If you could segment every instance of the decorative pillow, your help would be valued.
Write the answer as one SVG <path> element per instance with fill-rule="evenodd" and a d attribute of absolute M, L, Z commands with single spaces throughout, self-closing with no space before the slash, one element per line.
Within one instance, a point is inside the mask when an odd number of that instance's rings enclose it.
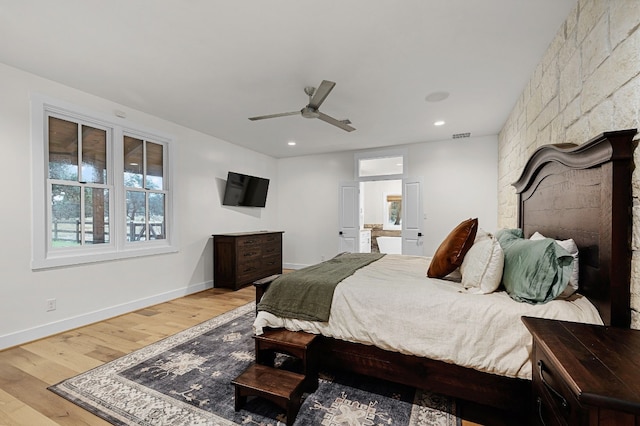
<path fill-rule="evenodd" d="M 565 240 L 555 240 L 558 244 L 568 252 L 574 259 L 573 268 L 568 285 L 564 291 L 557 297 L 560 299 L 566 299 L 578 290 L 579 286 L 579 253 L 577 245 L 573 239 L 569 239 Z M 532 240 L 537 240 L 547 238 L 538 232 L 536 232 L 529 238 Z"/>
<path fill-rule="evenodd" d="M 462 276 L 462 283 L 465 288 L 471 288 L 470 292 L 478 294 L 486 294 L 494 292 L 499 286 L 502 278 L 504 262 L 504 257 L 502 249 L 497 239 L 492 235 L 480 229 L 477 234 L 474 243 L 465 256 L 460 268 Z"/>
<path fill-rule="evenodd" d="M 461 265 L 464 257 L 473 244 L 477 232 L 478 220 L 477 218 L 465 220 L 453 229 L 437 249 L 431 261 L 429 268 L 427 272 L 427 276 L 433 278 L 442 278 L 454 271 L 457 267 Z"/>
<path fill-rule="evenodd" d="M 564 249 L 552 239 L 534 240 L 525 240 L 522 236 L 522 230 L 500 230 L 495 234 L 504 252 L 504 266 L 502 283 L 510 297 L 517 301 L 533 304 L 541 304 L 552 300 L 562 293 L 567 286 L 573 267 L 573 257 Z"/>

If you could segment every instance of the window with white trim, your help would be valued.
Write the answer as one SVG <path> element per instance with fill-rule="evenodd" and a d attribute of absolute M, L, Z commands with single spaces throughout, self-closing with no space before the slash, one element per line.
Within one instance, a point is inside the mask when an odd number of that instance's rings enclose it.
<path fill-rule="evenodd" d="M 165 205 L 166 191 L 164 187 L 164 146 L 158 143 L 125 135 L 124 140 L 124 185 L 126 193 L 126 240 L 130 242 L 165 238 Z"/>
<path fill-rule="evenodd" d="M 172 226 L 171 157 L 171 138 L 165 135 L 71 105 L 35 95 L 32 100 L 32 134 L 34 201 L 32 242 L 33 246 L 32 268 L 37 269 L 177 251 L 175 247 L 175 233 Z"/>
<path fill-rule="evenodd" d="M 111 131 L 107 128 L 98 128 L 83 121 L 50 113 L 47 117 L 48 131 L 46 136 L 48 149 L 48 167 L 47 188 L 50 204 L 47 214 L 50 233 L 48 245 L 50 250 L 89 245 L 110 243 L 109 220 L 111 216 L 109 209 L 113 185 L 107 166 L 107 154 L 108 142 L 111 138 Z"/>
<path fill-rule="evenodd" d="M 354 154 L 355 164 L 355 180 L 360 182 L 365 181 L 388 180 L 402 179 L 408 177 L 408 169 L 407 164 L 408 152 L 406 148 L 400 149 L 391 149 L 387 150 L 358 152 Z"/>

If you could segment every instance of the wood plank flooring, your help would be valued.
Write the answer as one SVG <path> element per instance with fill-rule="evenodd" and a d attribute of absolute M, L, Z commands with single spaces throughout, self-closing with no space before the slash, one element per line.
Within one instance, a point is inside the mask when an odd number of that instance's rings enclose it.
<path fill-rule="evenodd" d="M 255 294 L 252 285 L 236 291 L 221 289 L 211 289 L 46 338 L 0 351 L 0 426 L 46 425 L 108 425 L 108 423 L 47 390 L 49 386 L 107 362 L 254 300 Z M 484 418 L 483 424 L 507 424 L 499 416 L 483 407 L 462 407 L 471 419 Z M 463 420 L 463 426 L 471 426 L 479 424 Z"/>

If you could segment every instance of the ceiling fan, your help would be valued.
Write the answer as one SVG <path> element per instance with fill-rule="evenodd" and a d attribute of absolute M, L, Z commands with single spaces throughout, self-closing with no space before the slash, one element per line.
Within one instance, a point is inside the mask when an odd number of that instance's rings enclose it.
<path fill-rule="evenodd" d="M 319 108 L 336 84 L 335 82 L 323 80 L 318 88 L 310 87 L 305 87 L 304 91 L 309 97 L 309 102 L 305 107 L 298 111 L 251 117 L 248 119 L 253 121 L 299 114 L 306 118 L 319 118 L 319 119 L 349 132 L 350 132 L 356 129 L 350 125 L 350 120 L 338 120 L 319 111 Z"/>

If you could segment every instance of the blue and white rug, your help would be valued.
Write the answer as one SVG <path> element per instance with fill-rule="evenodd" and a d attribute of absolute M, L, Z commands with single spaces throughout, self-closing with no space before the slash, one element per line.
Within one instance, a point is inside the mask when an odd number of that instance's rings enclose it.
<path fill-rule="evenodd" d="M 252 324 L 255 314 L 255 305 L 251 303 L 241 307 L 53 386 L 48 389 L 115 425 L 221 425 L 251 425 L 272 426 L 285 425 L 285 413 L 276 406 L 259 398 L 250 398 L 241 411 L 234 412 L 234 388 L 230 382 L 254 362 L 254 342 L 252 338 Z M 304 400 L 295 425 L 356 426 L 399 425 L 415 426 L 438 425 L 456 426 L 461 424 L 456 412 L 455 401 L 445 397 L 408 387 L 356 375 L 342 373 L 322 372 L 317 391 L 303 396 Z"/>

